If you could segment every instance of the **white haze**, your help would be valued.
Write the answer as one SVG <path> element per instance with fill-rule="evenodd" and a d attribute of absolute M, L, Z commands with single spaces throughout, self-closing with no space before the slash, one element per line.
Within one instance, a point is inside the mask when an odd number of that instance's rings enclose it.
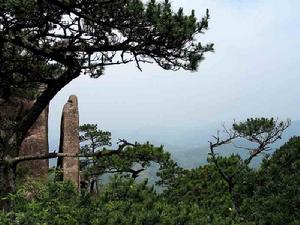
<path fill-rule="evenodd" d="M 65 87 L 53 100 L 50 106 L 49 133 L 52 148 L 56 147 L 59 134 L 59 124 L 63 105 L 71 94 L 76 94 L 79 99 L 80 123 L 98 123 L 101 129 L 112 131 L 114 139 L 119 138 L 126 138 L 132 141 L 152 141 L 156 144 L 160 143 L 172 145 L 184 143 L 187 137 L 193 137 L 196 142 L 190 144 L 204 143 L 209 135 L 214 133 L 215 129 L 225 121 L 230 123 L 234 119 L 239 120 L 249 117 L 269 116 L 298 120 L 300 113 L 299 67 L 300 57 L 300 1 L 296 0 L 187 0 L 173 0 L 174 7 L 182 6 L 188 12 L 194 8 L 199 19 L 205 12 L 206 8 L 210 9 L 211 18 L 208 31 L 200 39 L 203 43 L 210 42 L 215 43 L 215 53 L 206 54 L 206 58 L 201 64 L 198 72 L 192 73 L 184 71 L 175 72 L 165 71 L 154 65 L 144 65 L 142 74 L 134 64 L 106 68 L 105 75 L 96 80 L 85 77 L 78 78 Z"/>

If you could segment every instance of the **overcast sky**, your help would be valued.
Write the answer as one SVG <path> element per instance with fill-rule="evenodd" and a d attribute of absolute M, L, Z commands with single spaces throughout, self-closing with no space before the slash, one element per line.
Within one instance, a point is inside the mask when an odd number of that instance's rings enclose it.
<path fill-rule="evenodd" d="M 182 6 L 187 13 L 194 8 L 199 19 L 205 12 L 206 8 L 210 9 L 211 19 L 209 25 L 210 29 L 200 39 L 204 43 L 211 42 L 215 43 L 215 53 L 209 53 L 201 64 L 198 71 L 193 73 L 182 71 L 175 72 L 165 71 L 153 65 L 145 65 L 141 73 L 134 64 L 114 67 L 107 67 L 104 76 L 97 79 L 82 77 L 75 80 L 62 90 L 53 100 L 50 106 L 49 132 L 50 138 L 55 139 L 58 135 L 60 118 L 63 105 L 71 94 L 77 95 L 79 99 L 80 123 L 97 123 L 104 129 L 122 133 L 139 131 L 146 134 L 148 130 L 174 130 L 184 128 L 205 127 L 210 124 L 242 119 L 257 116 L 270 116 L 295 120 L 300 119 L 300 91 L 299 87 L 300 75 L 300 0 L 172 0 L 174 7 Z"/>

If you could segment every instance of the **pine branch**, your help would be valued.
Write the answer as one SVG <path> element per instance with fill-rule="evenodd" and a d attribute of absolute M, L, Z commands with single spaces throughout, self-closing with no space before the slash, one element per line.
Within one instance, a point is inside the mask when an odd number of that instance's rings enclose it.
<path fill-rule="evenodd" d="M 58 153 L 54 152 L 42 154 L 32 155 L 22 156 L 11 158 L 4 159 L 1 161 L 5 161 L 8 163 L 13 164 L 17 164 L 21 162 L 27 161 L 38 160 L 55 158 L 59 157 L 66 158 L 78 158 L 82 157 L 89 158 L 94 157 L 98 158 L 110 156 L 120 154 L 126 147 L 130 146 L 135 147 L 136 145 L 126 141 L 127 140 L 120 140 L 119 142 L 120 144 L 117 150 L 110 150 L 100 151 L 92 153 Z"/>

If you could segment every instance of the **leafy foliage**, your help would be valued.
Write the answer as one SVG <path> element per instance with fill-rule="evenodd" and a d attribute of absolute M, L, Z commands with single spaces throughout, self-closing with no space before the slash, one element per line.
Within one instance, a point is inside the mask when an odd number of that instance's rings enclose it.
<path fill-rule="evenodd" d="M 85 1 L 26 1 L 20 0 L 16 1 L 7 0 L 0 2 L 0 9 L 2 13 L 0 17 L 1 57 L 3 64 L 3 81 L 10 87 L 26 88 L 28 84 L 44 83 L 49 85 L 63 74 L 69 66 L 75 66 L 86 71 L 84 72 L 95 78 L 102 74 L 104 66 L 109 65 L 128 63 L 132 61 L 136 62 L 140 69 L 139 62 L 149 62 L 153 61 L 165 69 L 176 70 L 180 68 L 191 70 L 196 70 L 199 62 L 203 59 L 203 53 L 213 50 L 213 44 L 203 45 L 195 40 L 195 36 L 207 29 L 209 16 L 208 11 L 201 20 L 197 21 L 194 10 L 190 15 L 185 15 L 182 8 L 174 12 L 169 1 L 158 3 L 154 0 L 150 1 L 146 4 L 139 0 L 123 0 L 105 1 L 101 0 Z M 11 89 L 9 93 L 15 93 Z"/>
<path fill-rule="evenodd" d="M 99 183 L 98 185 L 99 177 L 105 174 L 121 174 L 137 178 L 142 171 L 156 163 L 162 168 L 166 165 L 174 163 L 170 158 L 170 154 L 165 151 L 162 146 L 156 147 L 147 142 L 143 144 L 135 143 L 133 144 L 121 139 L 117 150 L 114 150 L 118 153 L 110 156 L 102 157 L 88 157 L 81 160 L 82 179 L 88 182 L 92 192 L 94 190 L 98 191 Z M 96 124 L 87 124 L 80 126 L 80 133 L 81 131 L 80 140 L 82 141 L 81 150 L 84 153 L 91 153 L 104 152 L 108 150 L 107 147 L 111 146 L 111 136 L 110 132 L 99 130 Z"/>
<path fill-rule="evenodd" d="M 248 166 L 253 159 L 259 155 L 265 153 L 265 151 L 270 150 L 270 145 L 280 139 L 283 132 L 287 129 L 290 124 L 290 120 L 278 122 L 277 120 L 264 118 L 249 118 L 246 122 L 234 123 L 232 129 L 228 129 L 224 126 L 223 134 L 224 132 L 225 138 L 221 139 L 218 131 L 218 136 L 213 136 L 214 142 L 210 141 L 210 147 L 209 160 L 215 164 L 217 170 L 228 187 L 228 191 L 231 196 L 232 205 L 233 211 L 239 214 L 242 200 L 241 198 L 241 194 L 236 191 L 237 185 L 242 184 L 240 180 L 243 180 L 243 175 L 248 168 Z M 229 158 L 232 164 L 228 166 L 224 160 L 216 153 L 216 149 L 221 146 L 233 143 L 237 139 L 242 139 L 250 142 L 255 146 L 250 148 L 239 146 L 237 148 L 249 151 L 249 155 L 246 159 L 242 159 L 239 155 L 233 156 Z"/>
<path fill-rule="evenodd" d="M 300 137 L 294 137 L 264 160 L 259 168 L 254 169 L 245 164 L 239 155 L 232 155 L 227 157 L 217 156 L 218 165 L 223 168 L 224 172 L 229 175 L 235 174 L 234 190 L 240 207 L 239 211 L 234 210 L 232 203 L 232 194 L 228 190 L 229 186 L 222 176 L 211 157 L 208 158 L 208 163 L 197 168 L 189 170 L 181 168 L 170 159 L 170 155 L 161 148 L 154 147 L 148 143 L 143 145 L 135 144 L 123 150 L 124 156 L 114 155 L 100 162 L 109 170 L 109 165 L 114 165 L 114 168 L 127 169 L 132 167 L 133 162 L 145 162 L 148 166 L 150 161 L 156 161 L 160 163 L 158 174 L 160 178 L 158 184 L 164 187 L 163 192 L 157 192 L 156 187 L 150 185 L 148 180 L 137 180 L 121 172 L 112 176 L 108 183 L 103 184 L 100 192 L 96 194 L 82 189 L 79 194 L 70 183 L 51 182 L 44 184 L 29 184 L 21 186 L 16 193 L 9 195 L 15 206 L 13 210 L 6 213 L 0 211 L 0 224 L 72 224 L 111 225 L 115 224 L 134 225 L 146 224 L 157 225 L 194 225 L 202 224 L 225 225 L 274 225 L 297 225 L 300 221 L 299 209 L 300 205 L 299 191 L 300 181 Z M 95 129 L 96 126 L 84 126 Z"/>
<path fill-rule="evenodd" d="M 299 210 L 300 206 L 300 195 L 299 191 L 300 179 L 300 137 L 293 137 L 285 144 L 275 152 L 271 158 L 264 160 L 258 172 L 252 178 L 251 183 L 255 183 L 251 192 L 248 192 L 249 195 L 243 207 L 246 213 L 250 215 L 250 220 L 255 221 L 260 221 L 260 224 L 272 224 L 276 225 L 283 224 L 300 224 L 300 214 Z"/>
<path fill-rule="evenodd" d="M 198 21 L 194 12 L 186 16 L 181 8 L 177 12 L 173 10 L 168 0 L 159 3 L 153 0 L 148 3 L 138 0 L 38 0 L 34 1 L 18 0 L 2 0 L 0 5 L 0 109 L 0 197 L 4 196 L 15 190 L 15 165 L 10 158 L 17 158 L 20 152 L 21 144 L 29 130 L 50 101 L 62 88 L 81 75 L 87 75 L 93 78 L 97 78 L 103 74 L 106 66 L 125 64 L 133 62 L 141 70 L 141 63 L 154 63 L 166 70 L 177 70 L 181 69 L 193 71 L 197 70 L 199 64 L 204 58 L 205 53 L 213 51 L 213 44 L 202 45 L 197 37 L 202 34 L 208 29 L 209 11 Z M 10 202 L 1 203 L 0 208 L 10 209 Z"/>

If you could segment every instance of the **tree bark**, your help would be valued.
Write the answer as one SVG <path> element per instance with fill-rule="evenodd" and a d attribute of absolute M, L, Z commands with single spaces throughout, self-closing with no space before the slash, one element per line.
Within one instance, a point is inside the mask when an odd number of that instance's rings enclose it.
<path fill-rule="evenodd" d="M 230 181 L 228 184 L 228 190 L 230 194 L 232 203 L 232 206 L 235 212 L 239 215 L 240 213 L 240 207 L 239 194 L 238 194 L 234 192 L 234 188 L 235 184 Z"/>
<path fill-rule="evenodd" d="M 8 163 L 5 161 L 0 162 L 0 210 L 9 211 L 13 208 L 13 203 L 8 197 L 9 193 L 14 193 L 16 189 L 15 183 L 16 179 L 16 167 L 14 164 Z"/>

